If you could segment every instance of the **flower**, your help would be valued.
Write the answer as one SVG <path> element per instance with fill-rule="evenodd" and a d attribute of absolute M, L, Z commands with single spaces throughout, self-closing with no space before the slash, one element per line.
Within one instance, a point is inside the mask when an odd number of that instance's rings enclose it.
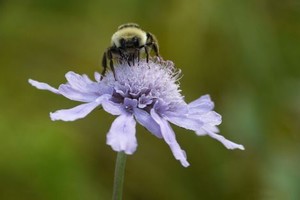
<path fill-rule="evenodd" d="M 133 154 L 136 150 L 137 146 L 136 133 L 136 121 L 143 126 L 156 137 L 164 139 L 169 146 L 175 158 L 185 167 L 189 166 L 186 155 L 177 142 L 175 134 L 169 123 L 170 122 L 183 128 L 195 131 L 197 135 L 207 135 L 219 141 L 228 149 L 239 149 L 244 150 L 244 146 L 232 142 L 217 134 L 219 131 L 217 127 L 221 122 L 221 115 L 213 111 L 214 105 L 209 96 L 205 95 L 194 101 L 188 104 L 184 101 L 184 97 L 181 95 L 178 82 L 180 71 L 176 69 L 171 61 L 164 61 L 160 59 L 155 59 L 148 62 L 142 60 L 133 66 L 124 63 L 115 65 L 115 75 L 110 71 L 103 76 L 96 72 L 95 75 L 95 81 L 90 80 L 87 75 L 79 75 L 73 72 L 68 72 L 66 75 L 67 83 L 60 85 L 58 89 L 52 87 L 48 84 L 29 79 L 29 83 L 39 89 L 44 90 L 48 90 L 54 93 L 62 95 L 71 100 L 83 102 L 83 104 L 70 109 L 59 110 L 49 114 L 52 120 L 72 121 L 83 118 L 98 106 L 102 106 L 105 111 L 113 115 L 118 116 L 112 124 L 107 136 L 107 144 L 111 146 L 114 151 L 122 151 L 128 154 Z"/>

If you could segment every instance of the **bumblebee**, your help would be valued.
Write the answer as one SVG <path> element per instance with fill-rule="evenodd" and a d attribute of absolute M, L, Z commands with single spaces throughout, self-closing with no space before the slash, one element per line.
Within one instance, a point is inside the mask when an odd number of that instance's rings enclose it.
<path fill-rule="evenodd" d="M 130 66 L 132 62 L 133 66 L 136 60 L 139 62 L 141 54 L 142 52 L 146 58 L 147 63 L 152 50 L 156 56 L 160 57 L 159 52 L 159 47 L 156 39 L 154 35 L 141 29 L 138 24 L 132 23 L 127 23 L 119 26 L 117 31 L 112 35 L 111 42 L 111 46 L 104 52 L 102 60 L 102 64 L 103 68 L 102 75 L 105 75 L 108 66 L 106 61 L 109 61 L 109 66 L 115 76 L 114 69 L 114 62 L 118 62 L 120 63 L 127 62 Z"/>

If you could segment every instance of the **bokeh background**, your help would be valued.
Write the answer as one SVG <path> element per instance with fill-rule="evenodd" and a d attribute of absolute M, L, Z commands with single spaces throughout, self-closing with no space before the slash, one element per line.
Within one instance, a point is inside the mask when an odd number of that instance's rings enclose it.
<path fill-rule="evenodd" d="M 183 168 L 174 158 L 168 146 L 138 126 L 137 134 L 139 146 L 135 154 L 128 157 L 124 190 L 124 199 L 135 200 L 171 199 L 175 200 L 188 199 L 273 199 L 277 200 L 300 199 L 300 122 L 300 2 L 296 0 L 275 1 L 271 0 L 228 1 L 222 0 L 188 0 L 146 1 L 130 0 L 126 1 L 72 0 L 1 0 L 0 5 L 0 99 L 1 103 L 0 120 L 0 200 L 83 200 L 105 200 L 111 198 L 116 153 L 105 144 L 106 134 L 114 117 L 100 110 L 96 110 L 86 118 L 73 122 L 52 122 L 49 118 L 48 112 L 63 108 L 69 108 L 79 104 L 56 95 L 33 88 L 27 83 L 28 77 L 57 86 L 65 81 L 64 74 L 69 71 L 91 75 L 96 71 L 100 71 L 100 58 L 103 52 L 110 44 L 110 38 L 120 24 L 130 22 L 139 23 L 143 28 L 155 34 L 159 40 L 162 57 L 171 60 L 183 71 L 184 75 L 180 82 L 187 103 L 204 94 L 210 94 L 216 105 L 216 111 L 222 114 L 223 122 L 220 128 L 223 135 L 229 139 L 245 146 L 245 151 L 233 151 L 225 149 L 220 143 L 208 137 L 198 137 L 192 132 L 174 126 L 178 141 L 187 154 L 191 167 Z"/>

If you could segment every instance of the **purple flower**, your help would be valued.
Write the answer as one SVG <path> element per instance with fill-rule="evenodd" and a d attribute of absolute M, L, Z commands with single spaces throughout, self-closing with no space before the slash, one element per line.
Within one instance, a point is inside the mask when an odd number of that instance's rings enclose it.
<path fill-rule="evenodd" d="M 39 89 L 44 90 L 48 90 L 54 93 L 62 95 L 71 100 L 82 102 L 84 103 L 71 109 L 59 110 L 49 114 L 52 120 L 72 121 L 83 118 L 98 106 L 102 106 L 105 111 L 117 117 L 112 124 L 107 136 L 107 144 L 111 146 L 114 151 L 123 151 L 127 154 L 133 154 L 137 148 L 136 131 L 136 122 L 142 125 L 154 135 L 165 140 L 165 142 L 169 145 L 174 156 L 185 167 L 190 166 L 187 161 L 185 152 L 177 143 L 175 134 L 169 123 L 170 122 L 183 128 L 195 131 L 197 135 L 207 135 L 219 141 L 228 149 L 239 149 L 244 150 L 244 146 L 232 142 L 217 134 L 219 131 L 217 127 L 221 122 L 221 116 L 213 110 L 214 104 L 210 99 L 209 95 L 205 95 L 194 101 L 188 104 L 184 101 L 184 97 L 180 93 L 178 81 L 180 71 L 176 70 L 172 62 L 157 59 L 147 62 L 144 59 L 134 66 L 130 66 L 126 64 L 117 64 L 115 67 L 115 79 L 113 73 L 109 71 L 103 78 L 99 73 L 95 72 L 95 81 L 90 80 L 87 75 L 79 75 L 73 72 L 66 73 L 67 84 L 60 84 L 58 90 L 46 84 L 30 79 L 29 83 Z"/>

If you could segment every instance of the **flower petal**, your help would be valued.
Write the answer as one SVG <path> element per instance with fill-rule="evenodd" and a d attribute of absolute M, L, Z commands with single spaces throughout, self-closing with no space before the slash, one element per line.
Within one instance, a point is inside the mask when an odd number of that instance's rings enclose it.
<path fill-rule="evenodd" d="M 100 73 L 96 72 L 95 71 L 94 76 L 95 80 L 98 82 L 102 81 L 101 80 L 102 75 Z"/>
<path fill-rule="evenodd" d="M 87 88 L 87 86 L 93 83 L 85 74 L 83 75 L 76 74 L 75 72 L 71 71 L 67 73 L 66 74 L 65 76 L 67 80 L 71 87 L 77 90 L 81 91 L 85 91 Z"/>
<path fill-rule="evenodd" d="M 201 107 L 204 109 L 206 108 L 206 110 L 212 110 L 214 106 L 214 104 L 211 100 L 210 96 L 208 95 L 204 95 L 199 98 L 189 103 L 188 105 L 190 108 Z"/>
<path fill-rule="evenodd" d="M 59 110 L 53 113 L 50 113 L 50 116 L 53 121 L 59 120 L 68 121 L 72 121 L 83 118 L 88 114 L 94 109 L 98 106 L 102 104 L 103 102 L 108 100 L 108 99 L 112 96 L 108 94 L 104 94 L 96 99 L 95 101 L 83 104 L 80 105 L 70 109 L 65 109 Z"/>
<path fill-rule="evenodd" d="M 196 118 L 192 118 L 187 115 L 186 114 L 182 115 L 176 113 L 166 112 L 165 116 L 164 116 L 167 120 L 176 125 L 182 127 L 186 129 L 195 131 L 199 129 L 203 126 L 203 121 L 202 123 L 201 119 Z"/>
<path fill-rule="evenodd" d="M 159 125 L 156 123 L 149 113 L 141 109 L 135 108 L 134 111 L 134 115 L 137 121 L 149 131 L 153 134 L 159 138 L 162 138 L 162 136 Z"/>
<path fill-rule="evenodd" d="M 102 106 L 105 111 L 113 115 L 120 115 L 126 111 L 123 111 L 122 106 L 123 105 L 118 104 L 113 102 L 108 99 L 104 99 L 102 102 Z"/>
<path fill-rule="evenodd" d="M 31 79 L 28 80 L 28 81 L 30 84 L 38 89 L 43 90 L 47 90 L 57 94 L 60 94 L 60 92 L 55 88 L 45 83 L 36 81 Z"/>
<path fill-rule="evenodd" d="M 218 125 L 220 125 L 222 121 L 222 116 L 216 112 L 214 111 L 210 111 L 206 113 L 201 115 L 189 115 L 194 118 L 199 118 L 203 123 L 203 124 L 207 125 L 206 124 L 213 126 Z"/>
<path fill-rule="evenodd" d="M 100 96 L 98 94 L 94 92 L 88 92 L 84 91 L 82 92 L 77 90 L 73 88 L 68 84 L 62 84 L 61 86 L 60 84 L 59 90 L 62 95 L 71 100 L 83 102 L 89 102 L 93 101 Z"/>
<path fill-rule="evenodd" d="M 91 95 L 91 94 L 98 95 L 98 96 L 102 94 L 109 93 L 109 95 L 112 91 L 112 87 L 106 85 L 96 80 L 96 82 L 92 81 L 88 76 L 84 74 L 82 75 L 76 74 L 75 72 L 69 71 L 65 76 L 68 82 L 67 84 L 63 84 L 65 85 L 72 88 L 76 91 L 83 93 L 85 93 Z M 96 76 L 95 78 L 98 79 L 100 78 Z"/>
<path fill-rule="evenodd" d="M 219 133 L 219 130 L 217 126 L 214 126 L 207 125 L 203 126 L 202 128 L 196 131 L 196 134 L 199 136 L 203 136 L 208 134 L 208 130 L 209 132 L 218 133 Z M 206 128 L 204 129 L 203 127 L 204 127 Z"/>
<path fill-rule="evenodd" d="M 243 150 L 245 149 L 243 145 L 237 144 L 233 142 L 228 140 L 224 137 L 221 135 L 217 134 L 213 132 L 207 128 L 203 127 L 203 129 L 207 134 L 208 135 L 213 138 L 217 140 L 223 144 L 227 149 L 238 149 Z M 203 131 L 199 132 L 199 134 L 197 132 L 196 130 L 196 132 L 198 135 L 203 135 Z"/>
<path fill-rule="evenodd" d="M 153 108 L 151 111 L 151 115 L 154 120 L 159 124 L 161 131 L 163 137 L 166 142 L 170 147 L 175 158 L 181 162 L 181 163 L 184 167 L 188 167 L 189 165 L 188 161 L 187 160 L 185 151 L 181 149 L 179 145 L 176 140 L 175 134 L 174 132 L 167 121 L 159 116 L 155 111 Z"/>
<path fill-rule="evenodd" d="M 121 115 L 115 119 L 107 135 L 107 144 L 111 146 L 113 150 L 118 151 L 118 152 L 123 151 L 127 154 L 133 154 L 135 151 L 137 147 L 137 141 L 135 136 L 136 132 L 136 122 L 133 117 L 132 115 Z"/>
<path fill-rule="evenodd" d="M 87 115 L 94 109 L 101 104 L 101 102 L 95 101 L 93 102 L 82 104 L 73 108 L 69 109 L 67 109 L 59 110 L 53 113 L 50 113 L 51 120 L 55 121 L 57 120 L 68 121 L 72 121 L 83 118 Z"/>

